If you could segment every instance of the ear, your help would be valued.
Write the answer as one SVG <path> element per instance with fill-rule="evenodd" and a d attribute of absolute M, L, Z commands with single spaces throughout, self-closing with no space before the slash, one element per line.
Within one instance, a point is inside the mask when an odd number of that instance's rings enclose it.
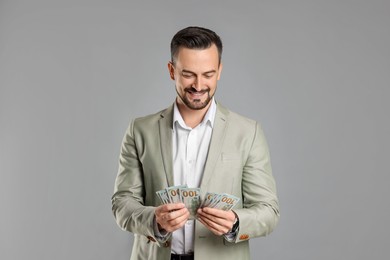
<path fill-rule="evenodd" d="M 223 66 L 222 61 L 219 65 L 218 71 L 218 75 L 217 80 L 221 79 L 220 78 Z"/>
<path fill-rule="evenodd" d="M 174 71 L 175 69 L 173 64 L 170 60 L 170 62 L 168 62 L 168 68 L 170 76 L 171 79 L 174 80 L 175 80 Z"/>

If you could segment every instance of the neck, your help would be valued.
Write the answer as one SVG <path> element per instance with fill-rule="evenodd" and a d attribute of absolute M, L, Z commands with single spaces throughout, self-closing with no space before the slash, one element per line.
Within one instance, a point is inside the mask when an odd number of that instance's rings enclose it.
<path fill-rule="evenodd" d="M 211 104 L 211 100 L 208 105 L 204 108 L 199 110 L 196 110 L 188 108 L 185 104 L 180 101 L 182 100 L 177 99 L 176 102 L 180 113 L 184 121 L 187 126 L 193 128 L 197 126 L 197 125 L 201 123 Z"/>

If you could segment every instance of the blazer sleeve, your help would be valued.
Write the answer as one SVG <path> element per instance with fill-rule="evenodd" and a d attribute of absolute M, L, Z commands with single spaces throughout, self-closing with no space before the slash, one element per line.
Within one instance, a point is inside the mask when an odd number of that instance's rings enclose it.
<path fill-rule="evenodd" d="M 242 188 L 243 208 L 234 210 L 238 216 L 239 220 L 239 228 L 235 242 L 243 241 L 255 237 L 268 235 L 274 228 L 277 224 L 279 219 L 279 207 L 276 192 L 275 181 L 272 174 L 269 151 L 268 146 L 263 131 L 258 123 L 256 123 L 255 132 L 248 156 L 243 168 L 242 183 Z"/>
<path fill-rule="evenodd" d="M 153 223 L 154 225 L 154 212 L 155 208 L 151 206 L 144 206 L 144 200 L 145 190 L 143 180 L 143 168 L 138 156 L 134 135 L 134 121 L 130 123 L 130 124 L 123 139 L 120 153 L 118 173 L 115 182 L 114 194 L 111 199 L 112 203 L 112 211 L 119 227 L 130 232 L 147 236 L 149 239 L 154 238 Z"/>

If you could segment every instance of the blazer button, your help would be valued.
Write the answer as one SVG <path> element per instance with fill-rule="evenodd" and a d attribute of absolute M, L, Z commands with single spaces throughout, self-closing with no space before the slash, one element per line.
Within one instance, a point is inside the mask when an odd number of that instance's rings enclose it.
<path fill-rule="evenodd" d="M 170 241 L 165 241 L 167 242 L 164 242 L 163 246 L 166 247 L 170 247 L 171 243 Z"/>
<path fill-rule="evenodd" d="M 150 241 L 155 242 L 157 241 L 151 236 L 147 236 L 148 240 L 148 244 Z"/>
<path fill-rule="evenodd" d="M 245 240 L 249 239 L 249 235 L 247 234 L 244 234 L 240 235 L 239 239 L 241 240 Z"/>

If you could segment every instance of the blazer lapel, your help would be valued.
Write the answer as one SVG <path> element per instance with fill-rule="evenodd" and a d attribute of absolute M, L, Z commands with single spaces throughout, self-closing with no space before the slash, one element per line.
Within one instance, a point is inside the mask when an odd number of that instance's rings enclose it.
<path fill-rule="evenodd" d="M 166 175 L 168 186 L 174 186 L 173 171 L 172 145 L 173 117 L 173 105 L 160 114 L 161 117 L 159 121 L 159 126 L 160 144 L 161 152 L 164 168 Z"/>
<path fill-rule="evenodd" d="M 215 117 L 214 126 L 209 148 L 207 160 L 205 166 L 202 180 L 201 185 L 201 189 L 205 191 L 207 184 L 212 176 L 217 160 L 219 159 L 222 147 L 223 141 L 225 137 L 226 131 L 228 124 L 228 110 L 221 106 L 222 105 L 217 104 L 217 111 Z"/>

